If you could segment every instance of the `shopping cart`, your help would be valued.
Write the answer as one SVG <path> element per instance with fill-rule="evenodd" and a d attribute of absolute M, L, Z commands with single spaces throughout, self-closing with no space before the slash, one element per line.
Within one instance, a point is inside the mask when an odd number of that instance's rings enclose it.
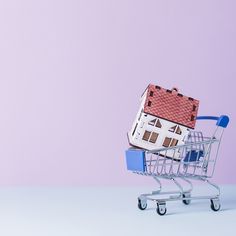
<path fill-rule="evenodd" d="M 216 120 L 216 128 L 215 128 L 212 136 L 208 137 L 203 136 L 202 132 L 192 131 L 189 134 L 184 145 L 177 146 L 148 151 L 147 150 L 131 148 L 126 151 L 126 159 L 127 169 L 139 175 L 150 176 L 158 183 L 160 189 L 147 194 L 141 194 L 138 198 L 138 207 L 141 211 L 146 209 L 148 200 L 156 202 L 157 206 L 157 213 L 160 215 L 165 215 L 167 210 L 166 206 L 166 202 L 169 201 L 181 200 L 186 205 L 190 204 L 191 200 L 202 199 L 210 199 L 211 209 L 217 212 L 220 208 L 220 202 L 219 198 L 220 194 L 220 188 L 215 184 L 214 184 L 208 180 L 213 176 L 219 149 L 224 130 L 227 127 L 229 120 L 228 116 L 223 115 L 219 117 L 209 116 L 200 116 L 195 119 L 200 120 Z M 191 193 L 193 186 L 192 180 L 202 181 L 214 188 L 217 192 L 213 195 L 211 194 L 204 196 L 192 196 Z M 163 192 L 160 178 L 172 181 L 177 186 L 178 191 Z M 180 155 L 179 161 L 174 158 L 177 151 Z M 188 187 L 186 190 L 186 183 Z M 172 152 L 172 158 L 170 155 Z"/>

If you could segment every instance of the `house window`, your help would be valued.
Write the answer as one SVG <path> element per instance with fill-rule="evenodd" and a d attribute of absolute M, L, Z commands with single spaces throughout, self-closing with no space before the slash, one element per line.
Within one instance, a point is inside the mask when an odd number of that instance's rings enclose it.
<path fill-rule="evenodd" d="M 156 127 L 161 128 L 162 126 L 159 119 L 158 119 L 155 125 Z"/>
<path fill-rule="evenodd" d="M 175 132 L 177 125 L 174 126 L 169 129 L 170 132 Z"/>
<path fill-rule="evenodd" d="M 156 119 L 154 119 L 152 120 L 147 124 L 154 126 L 156 121 Z"/>
<path fill-rule="evenodd" d="M 154 143 L 155 143 L 158 137 L 158 133 L 152 132 L 149 142 Z"/>
<path fill-rule="evenodd" d="M 151 132 L 146 130 L 144 133 L 143 138 L 142 139 L 146 141 L 148 141 L 152 143 L 155 143 L 159 135 L 159 134 L 155 132 Z"/>
<path fill-rule="evenodd" d="M 150 107 L 152 103 L 151 101 L 148 101 L 148 106 Z"/>
<path fill-rule="evenodd" d="M 176 146 L 178 142 L 178 140 L 173 138 L 170 144 L 170 146 Z"/>
<path fill-rule="evenodd" d="M 142 139 L 146 141 L 148 141 L 150 137 L 151 133 L 152 132 L 146 131 L 145 131 Z"/>
<path fill-rule="evenodd" d="M 179 126 L 176 125 L 172 127 L 167 131 L 171 132 L 181 135 L 182 133 L 182 132 Z"/>
<path fill-rule="evenodd" d="M 178 142 L 178 140 L 173 138 L 174 139 L 166 137 L 163 143 L 164 148 L 165 147 L 176 146 Z"/>
<path fill-rule="evenodd" d="M 169 147 L 171 140 L 171 138 L 166 137 L 163 143 L 164 148 L 165 147 Z"/>
<path fill-rule="evenodd" d="M 179 126 L 178 126 L 175 133 L 179 134 L 180 136 L 182 133 L 182 132 Z"/>
<path fill-rule="evenodd" d="M 153 97 L 153 93 L 154 95 L 153 91 L 150 91 L 150 96 Z"/>
<path fill-rule="evenodd" d="M 194 121 L 195 117 L 193 114 L 191 117 L 191 121 Z"/>
<path fill-rule="evenodd" d="M 163 127 L 162 126 L 159 119 L 154 119 L 150 121 L 149 122 L 148 124 L 152 126 L 154 126 L 154 125 L 159 128 Z"/>

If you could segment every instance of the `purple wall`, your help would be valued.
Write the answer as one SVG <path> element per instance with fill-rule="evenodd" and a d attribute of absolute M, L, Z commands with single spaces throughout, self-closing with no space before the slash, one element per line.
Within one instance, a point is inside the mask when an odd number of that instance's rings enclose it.
<path fill-rule="evenodd" d="M 45 0 L 39 1 L 21 0 L 11 0 L 0 3 L 0 27 L 1 31 L 0 44 L 0 106 L 1 110 L 0 123 L 0 185 L 33 185 L 118 184 L 123 185 L 151 183 L 149 179 L 133 175 L 125 170 L 124 151 L 128 147 L 126 133 L 130 128 L 139 106 L 139 97 L 149 82 L 168 88 L 178 87 L 182 93 L 201 100 L 199 114 L 213 115 L 228 114 L 231 118 L 231 123 L 225 134 L 215 175 L 215 180 L 221 183 L 236 183 L 235 128 L 236 113 L 235 109 L 236 91 L 235 81 L 236 77 L 236 1 L 232 0 L 160 1 L 122 0 L 118 1 L 112 0 Z"/>

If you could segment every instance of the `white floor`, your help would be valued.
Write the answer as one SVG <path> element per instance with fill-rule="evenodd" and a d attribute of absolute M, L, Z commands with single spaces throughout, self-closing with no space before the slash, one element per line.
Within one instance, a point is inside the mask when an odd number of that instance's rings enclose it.
<path fill-rule="evenodd" d="M 188 207 L 179 202 L 171 202 L 167 204 L 168 211 L 165 216 L 160 216 L 156 213 L 154 204 L 150 203 L 145 211 L 142 211 L 137 208 L 137 196 L 141 193 L 152 189 L 145 187 L 122 188 L 113 187 L 50 188 L 0 188 L 0 236 L 18 236 L 22 235 L 27 236 L 59 236 L 63 235 L 68 236 L 83 236 L 129 235 L 199 235 L 229 235 L 233 235 L 236 228 L 236 186 L 222 186 L 221 205 L 221 211 L 217 212 L 212 211 L 208 200 L 194 201 Z M 206 188 L 201 185 L 197 191 L 200 193 L 206 193 Z"/>

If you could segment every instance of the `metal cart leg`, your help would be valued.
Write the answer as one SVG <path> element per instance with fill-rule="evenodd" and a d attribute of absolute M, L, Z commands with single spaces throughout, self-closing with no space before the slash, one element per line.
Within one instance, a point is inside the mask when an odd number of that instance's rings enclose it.
<path fill-rule="evenodd" d="M 138 197 L 138 208 L 141 210 L 145 210 L 147 207 L 147 202 L 148 198 L 149 200 L 153 200 L 149 198 L 148 197 L 156 195 L 160 193 L 162 189 L 162 185 L 160 180 L 155 176 L 153 177 L 158 184 L 159 185 L 159 189 L 151 192 L 152 193 L 142 194 Z"/>
<path fill-rule="evenodd" d="M 180 190 L 179 194 L 180 192 L 179 196 L 176 196 L 176 199 L 182 199 L 182 201 L 185 205 L 189 205 L 191 201 L 191 192 L 193 187 L 191 182 L 188 180 L 183 179 L 185 178 L 180 178 L 189 184 L 190 186 L 191 187 L 187 190 L 184 190 L 183 186 L 174 178 L 172 178 L 172 180 L 179 189 Z"/>
<path fill-rule="evenodd" d="M 161 182 L 158 178 L 154 176 L 153 179 L 154 177 L 155 181 L 159 184 L 159 189 L 155 191 L 152 192 L 158 194 L 160 191 L 161 193 L 162 187 L 162 186 Z"/>
<path fill-rule="evenodd" d="M 181 177 L 182 180 L 189 184 L 190 188 L 189 186 L 189 189 L 184 191 L 184 192 L 188 192 L 191 193 L 193 189 L 193 185 L 191 181 L 183 177 Z"/>
<path fill-rule="evenodd" d="M 220 190 L 219 186 L 206 179 L 204 181 L 215 189 L 217 190 L 217 194 L 216 195 L 211 197 L 210 200 L 210 206 L 213 211 L 217 211 L 220 210 L 221 205 L 220 202 L 219 198 L 220 194 Z"/>
<path fill-rule="evenodd" d="M 191 202 L 191 193 L 193 189 L 193 185 L 191 181 L 187 179 L 186 179 L 183 177 L 181 177 L 182 180 L 189 184 L 189 186 L 190 186 L 188 190 L 185 190 L 182 196 L 183 198 L 182 202 L 186 205 L 189 205 Z"/>

